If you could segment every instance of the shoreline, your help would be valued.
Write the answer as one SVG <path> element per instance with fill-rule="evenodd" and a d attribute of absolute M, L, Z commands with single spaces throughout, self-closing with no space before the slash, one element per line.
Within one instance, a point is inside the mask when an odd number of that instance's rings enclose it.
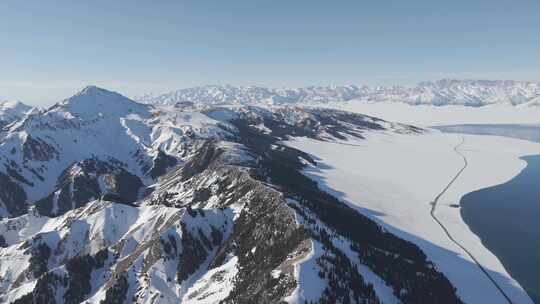
<path fill-rule="evenodd" d="M 497 256 L 509 274 L 518 281 L 527 291 L 535 303 L 540 303 L 538 283 L 535 272 L 527 270 L 540 263 L 540 257 L 538 253 L 538 248 L 534 245 L 540 236 L 537 229 L 537 215 L 540 210 L 537 204 L 539 190 L 530 187 L 530 181 L 535 179 L 540 173 L 540 153 L 530 156 L 521 157 L 526 163 L 524 169 L 512 179 L 504 183 L 471 192 L 462 197 L 460 212 L 461 216 L 475 234 L 479 236 L 483 245 Z M 492 211 L 486 216 L 483 211 L 492 206 Z M 511 243 L 505 241 L 510 238 L 516 241 Z M 513 219 L 520 218 L 517 225 Z M 499 224 L 508 221 L 504 226 Z"/>
<path fill-rule="evenodd" d="M 323 166 L 306 168 L 305 174 L 318 182 L 321 187 L 376 221 L 395 234 L 418 245 L 454 285 L 465 302 L 508 303 L 478 269 L 467 255 L 444 236 L 442 231 L 429 216 L 429 204 L 459 166 L 459 157 L 448 152 L 457 144 L 458 135 L 435 132 L 424 135 L 406 135 L 368 134 L 366 141 L 361 141 L 356 145 L 344 145 L 342 149 L 336 150 L 333 144 L 316 142 L 302 138 L 287 142 L 288 144 L 301 149 L 315 156 Z M 525 167 L 519 158 L 525 154 L 540 153 L 540 144 L 503 137 L 472 135 L 462 135 L 468 139 L 462 149 L 471 161 L 471 168 L 463 171 L 463 178 L 459 178 L 440 199 L 437 213 L 452 234 L 470 250 L 516 303 L 533 303 L 521 287 L 508 273 L 497 257 L 482 245 L 481 241 L 469 228 L 460 216 L 460 209 L 452 206 L 467 193 L 504 182 L 514 177 Z"/>

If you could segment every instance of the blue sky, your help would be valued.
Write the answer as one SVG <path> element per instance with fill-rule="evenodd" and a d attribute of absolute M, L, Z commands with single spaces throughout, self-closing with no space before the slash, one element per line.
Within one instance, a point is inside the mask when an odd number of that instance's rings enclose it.
<path fill-rule="evenodd" d="M 32 104 L 47 105 L 66 97 L 87 84 L 96 84 L 131 96 L 147 92 L 157 92 L 205 84 L 262 85 L 277 87 L 332 84 L 411 85 L 419 81 L 443 78 L 472 78 L 540 80 L 540 1 L 387 1 L 165 1 L 101 1 L 38 1 L 2 0 L 0 4 L 0 99 L 18 99 Z"/>

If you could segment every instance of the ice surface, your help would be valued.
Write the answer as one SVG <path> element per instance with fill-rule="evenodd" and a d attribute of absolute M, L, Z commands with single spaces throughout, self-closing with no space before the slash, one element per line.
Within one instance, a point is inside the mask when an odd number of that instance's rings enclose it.
<path fill-rule="evenodd" d="M 497 258 L 485 248 L 460 217 L 459 209 L 449 206 L 459 202 L 460 197 L 467 193 L 478 189 L 505 182 L 518 174 L 526 164 L 518 157 L 527 154 L 540 154 L 540 144 L 520 140 L 490 136 L 480 136 L 449 134 L 434 131 L 423 135 L 399 135 L 383 132 L 373 133 L 363 141 L 350 141 L 346 144 L 301 138 L 292 139 L 287 144 L 312 154 L 318 162 L 317 166 L 306 167 L 304 174 L 318 181 L 319 186 L 374 219 L 395 234 L 417 244 L 456 287 L 459 294 L 466 303 L 507 303 L 492 284 L 467 255 L 446 237 L 443 231 L 430 216 L 431 203 L 463 165 L 462 159 L 453 149 L 465 137 L 465 144 L 461 149 L 467 157 L 470 164 L 463 174 L 440 200 L 437 215 L 450 229 L 451 233 L 468 247 L 516 303 L 532 303 L 517 282 L 511 278 Z"/>

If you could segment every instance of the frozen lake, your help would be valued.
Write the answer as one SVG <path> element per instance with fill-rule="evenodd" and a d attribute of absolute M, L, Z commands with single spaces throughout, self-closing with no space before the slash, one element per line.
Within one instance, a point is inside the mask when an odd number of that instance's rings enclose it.
<path fill-rule="evenodd" d="M 461 215 L 472 231 L 480 237 L 484 245 L 498 257 L 512 277 L 518 281 L 535 303 L 540 303 L 540 278 L 538 274 L 540 267 L 540 155 L 523 157 L 528 166 L 517 176 L 506 183 L 472 192 L 464 196 L 461 201 Z M 457 133 L 506 136 L 540 142 L 540 126 L 514 125 L 455 125 L 436 128 L 445 132 Z"/>

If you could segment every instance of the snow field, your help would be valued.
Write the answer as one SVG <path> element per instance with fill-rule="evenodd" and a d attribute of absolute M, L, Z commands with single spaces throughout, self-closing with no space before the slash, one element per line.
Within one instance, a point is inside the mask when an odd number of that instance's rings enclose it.
<path fill-rule="evenodd" d="M 459 209 L 448 206 L 458 203 L 461 196 L 469 192 L 506 181 L 516 176 L 525 165 L 518 157 L 523 154 L 540 154 L 540 144 L 513 139 L 490 136 L 476 136 L 442 133 L 434 131 L 421 135 L 397 135 L 384 132 L 372 133 L 363 141 L 350 141 L 346 143 L 324 142 L 303 138 L 290 139 L 287 144 L 312 154 L 318 162 L 317 166 L 306 167 L 303 173 L 318 182 L 319 186 L 375 220 L 393 233 L 418 245 L 443 273 L 447 276 L 457 289 L 458 294 L 466 303 L 507 303 L 492 284 L 468 256 L 447 237 L 439 226 L 430 216 L 430 203 L 442 191 L 463 165 L 463 160 L 453 149 L 465 137 L 465 143 L 460 150 L 467 156 L 470 165 L 456 182 L 440 200 L 437 215 L 444 223 L 449 225 L 452 235 L 473 251 L 475 256 L 492 274 L 516 303 L 533 303 L 517 282 L 510 277 L 496 257 L 485 248 L 460 217 Z"/>

